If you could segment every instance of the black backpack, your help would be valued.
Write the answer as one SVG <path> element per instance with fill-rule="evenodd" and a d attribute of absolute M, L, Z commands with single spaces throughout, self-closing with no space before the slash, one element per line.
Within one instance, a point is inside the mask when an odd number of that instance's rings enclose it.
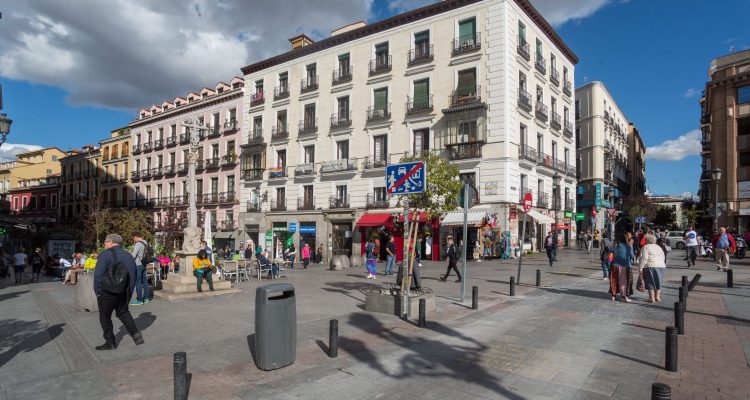
<path fill-rule="evenodd" d="M 155 255 L 154 248 L 148 243 L 144 241 L 140 241 L 144 245 L 144 249 L 143 254 L 141 258 L 141 265 L 146 265 L 155 261 L 156 260 Z"/>
<path fill-rule="evenodd" d="M 115 295 L 125 294 L 129 286 L 129 273 L 124 263 L 118 259 L 115 249 L 111 251 L 114 261 L 107 269 L 101 283 L 101 290 L 107 293 Z"/>

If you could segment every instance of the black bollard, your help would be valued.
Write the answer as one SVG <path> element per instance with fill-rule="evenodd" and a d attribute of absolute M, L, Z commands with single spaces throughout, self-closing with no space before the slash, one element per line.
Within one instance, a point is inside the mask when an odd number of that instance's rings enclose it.
<path fill-rule="evenodd" d="M 688 290 L 693 290 L 701 278 L 703 276 L 700 274 L 696 274 L 690 282 L 689 287 L 688 285 Z"/>
<path fill-rule="evenodd" d="M 174 400 L 187 400 L 187 377 L 186 354 L 185 352 L 176 352 L 174 355 L 173 365 L 174 371 Z"/>
<path fill-rule="evenodd" d="M 733 271 L 732 269 L 728 269 L 727 272 L 727 287 L 729 288 L 733 288 Z"/>
<path fill-rule="evenodd" d="M 478 288 L 477 286 L 473 286 L 472 289 L 472 308 L 473 310 L 477 310 L 478 308 Z"/>
<path fill-rule="evenodd" d="M 682 304 L 686 304 L 686 300 L 687 296 L 686 295 L 688 291 L 685 287 L 679 287 L 678 290 L 679 290 L 678 301 L 684 303 Z"/>
<path fill-rule="evenodd" d="M 538 269 L 536 271 L 536 285 L 538 288 L 541 284 L 541 271 L 542 270 Z"/>
<path fill-rule="evenodd" d="M 685 275 L 684 274 L 681 278 L 681 286 L 688 286 L 688 277 Z"/>
<path fill-rule="evenodd" d="M 674 302 L 674 323 L 676 328 L 679 335 L 684 335 L 684 303 L 680 302 Z"/>
<path fill-rule="evenodd" d="M 652 393 L 651 400 L 671 400 L 671 386 L 661 383 L 652 383 Z"/>
<path fill-rule="evenodd" d="M 426 327 L 426 299 L 420 299 L 419 302 L 419 315 L 418 326 L 421 327 Z"/>
<path fill-rule="evenodd" d="M 670 326 L 666 327 L 665 344 L 665 370 L 672 372 L 678 372 L 678 340 L 677 329 L 674 327 Z"/>
<path fill-rule="evenodd" d="M 329 358 L 336 358 L 338 351 L 338 320 L 333 319 L 330 320 L 329 333 Z"/>
<path fill-rule="evenodd" d="M 510 276 L 510 296 L 515 296 L 515 277 Z"/>

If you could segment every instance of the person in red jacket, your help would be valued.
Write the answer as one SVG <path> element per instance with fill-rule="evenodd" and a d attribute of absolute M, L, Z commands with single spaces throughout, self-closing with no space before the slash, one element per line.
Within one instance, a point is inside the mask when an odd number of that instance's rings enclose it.
<path fill-rule="evenodd" d="M 729 268 L 729 256 L 736 251 L 736 244 L 732 235 L 727 233 L 725 227 L 721 227 L 718 233 L 714 237 L 712 241 L 717 263 L 717 271 L 727 271 Z"/>

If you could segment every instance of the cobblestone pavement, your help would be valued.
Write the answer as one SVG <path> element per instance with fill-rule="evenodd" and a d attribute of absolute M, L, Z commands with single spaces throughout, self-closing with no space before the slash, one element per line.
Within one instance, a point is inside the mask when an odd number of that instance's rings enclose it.
<path fill-rule="evenodd" d="M 552 269 L 542 255 L 527 257 L 515 298 L 509 296 L 509 279 L 517 269 L 516 260 L 468 263 L 467 302 L 459 302 L 459 283 L 438 281 L 445 263 L 424 262 L 424 286 L 433 288 L 438 298 L 438 310 L 428 314 L 428 327 L 419 329 L 414 322 L 364 311 L 364 288 L 389 280 L 380 275 L 375 282 L 364 279 L 364 270 L 329 271 L 317 265 L 307 270 L 292 270 L 280 281 L 292 283 L 297 291 L 298 334 L 296 363 L 269 373 L 254 367 L 254 289 L 268 281 L 241 282 L 242 293 L 205 299 L 171 302 L 157 301 L 130 309 L 147 342 L 137 348 L 115 321 L 120 348 L 110 352 L 96 352 L 92 347 L 103 342 L 97 316 L 73 310 L 73 288 L 54 282 L 9 286 L 10 280 L 0 280 L 0 399 L 172 399 L 172 354 L 177 351 L 187 352 L 191 399 L 296 399 L 300 398 L 365 399 L 648 399 L 652 382 L 665 382 L 673 387 L 673 399 L 750 399 L 750 262 L 735 262 L 734 289 L 725 288 L 725 273 L 717 272 L 709 261 L 701 260 L 696 268 L 684 269 L 681 252 L 672 252 L 661 304 L 648 304 L 639 292 L 631 304 L 611 302 L 597 262 L 587 254 L 565 249 Z M 679 373 L 663 371 L 664 327 L 672 324 L 672 309 L 681 274 L 691 277 L 698 271 L 704 276 L 688 299 L 686 334 L 679 338 Z M 329 319 L 338 318 L 340 327 L 339 358 L 331 359 L 326 355 Z M 470 309 L 470 292 L 473 285 L 480 287 L 480 310 Z M 542 287 L 533 287 L 536 268 L 543 272 Z"/>

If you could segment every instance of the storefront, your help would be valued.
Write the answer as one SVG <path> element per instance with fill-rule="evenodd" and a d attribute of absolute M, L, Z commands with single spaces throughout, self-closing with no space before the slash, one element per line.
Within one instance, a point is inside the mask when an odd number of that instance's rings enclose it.
<path fill-rule="evenodd" d="M 421 252 L 420 256 L 422 260 L 429 260 L 438 261 L 440 252 L 440 241 L 435 239 L 440 227 L 440 219 L 436 217 L 431 219 L 427 213 L 420 213 L 417 237 L 420 246 L 419 247 Z M 396 240 L 400 240 L 402 248 L 404 240 L 403 237 L 405 228 L 403 227 L 404 219 L 403 214 L 397 218 L 401 228 Z M 401 255 L 397 260 L 401 261 L 403 252 L 401 249 Z M 412 212 L 410 219 L 414 218 Z"/>
<path fill-rule="evenodd" d="M 331 221 L 331 255 L 342 255 L 351 256 L 352 252 L 352 224 L 351 220 L 347 221 L 340 221 Z"/>
<path fill-rule="evenodd" d="M 273 222 L 272 233 L 272 242 L 270 247 L 274 251 L 269 253 L 275 258 L 282 258 L 284 252 L 293 242 L 286 222 Z"/>
<path fill-rule="evenodd" d="M 315 253 L 317 252 L 317 248 L 318 244 L 316 239 L 317 229 L 316 222 L 302 221 L 299 224 L 299 244 L 297 252 L 298 254 L 298 259 L 301 260 L 301 250 L 304 248 L 305 244 L 308 244 L 310 248 L 310 256 L 312 260 L 315 260 Z"/>
<path fill-rule="evenodd" d="M 480 228 L 484 226 L 485 215 L 487 214 L 486 210 L 469 210 L 466 216 L 467 232 L 468 240 L 464 240 L 463 233 L 464 215 L 464 211 L 453 211 L 446 214 L 440 224 L 441 229 L 441 240 L 443 243 L 443 249 L 447 249 L 447 238 L 452 236 L 457 246 L 466 243 L 467 254 L 467 258 L 472 258 L 476 242 L 480 235 Z"/>
<path fill-rule="evenodd" d="M 386 244 L 390 236 L 394 234 L 394 242 L 397 248 L 404 243 L 402 238 L 400 245 L 396 242 L 395 232 L 392 213 L 369 213 L 361 216 L 357 221 L 355 225 L 359 231 L 360 243 L 360 254 L 364 254 L 366 244 L 370 238 L 375 242 L 376 246 L 375 250 L 380 260 L 385 260 L 387 254 L 385 250 Z"/>

